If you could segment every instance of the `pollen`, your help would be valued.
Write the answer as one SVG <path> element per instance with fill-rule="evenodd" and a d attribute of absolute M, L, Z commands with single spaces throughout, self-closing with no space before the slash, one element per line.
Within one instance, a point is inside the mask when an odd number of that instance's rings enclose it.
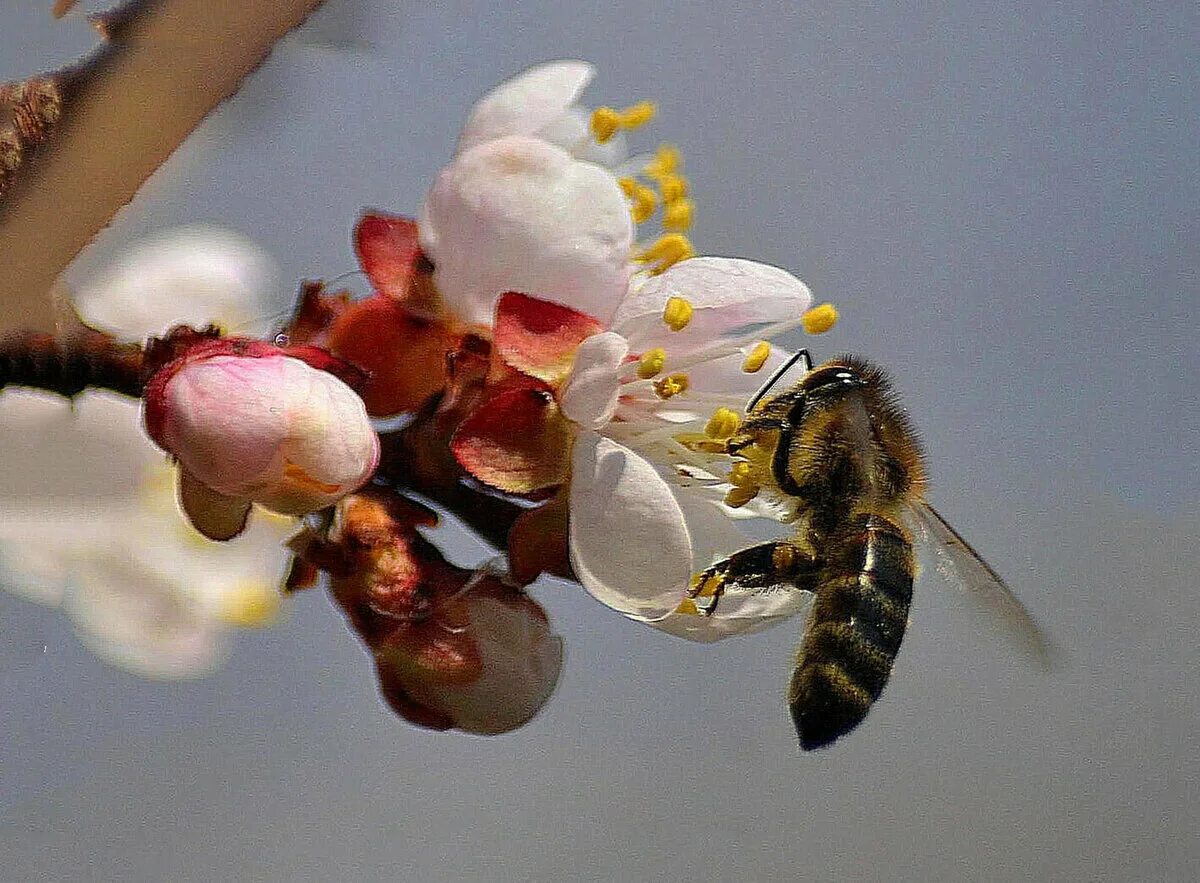
<path fill-rule="evenodd" d="M 712 438 L 700 433 L 679 433 L 673 438 L 689 450 L 704 453 L 727 454 L 728 452 L 726 441 Z"/>
<path fill-rule="evenodd" d="M 682 166 L 682 155 L 678 148 L 670 144 L 661 144 L 653 157 L 643 170 L 644 174 L 651 179 L 657 179 L 677 172 Z"/>
<path fill-rule="evenodd" d="M 677 372 L 654 382 L 655 393 L 662 399 L 669 399 L 686 391 L 690 383 L 687 373 Z"/>
<path fill-rule="evenodd" d="M 662 317 L 664 323 L 673 331 L 682 331 L 690 322 L 694 311 L 692 304 L 687 299 L 677 296 L 672 296 L 667 300 Z"/>
<path fill-rule="evenodd" d="M 809 334 L 815 335 L 827 332 L 834 326 L 838 318 L 837 309 L 830 303 L 825 303 L 809 310 L 802 316 L 802 323 L 805 331 Z"/>
<path fill-rule="evenodd" d="M 729 490 L 726 494 L 723 501 L 725 505 L 731 508 L 739 508 L 745 505 L 755 498 L 759 492 L 759 487 L 744 488 L 734 487 Z"/>
<path fill-rule="evenodd" d="M 752 468 L 750 464 L 746 462 L 739 462 L 734 464 L 729 473 L 729 481 L 735 488 L 748 489 L 756 487 L 752 473 Z"/>
<path fill-rule="evenodd" d="M 705 428 L 705 435 L 712 439 L 727 439 L 735 433 L 740 425 L 740 419 L 738 414 L 729 408 L 722 407 L 713 412 Z"/>
<path fill-rule="evenodd" d="M 280 596 L 274 587 L 265 582 L 255 581 L 246 581 L 238 584 L 222 598 L 219 611 L 220 620 L 230 625 L 247 628 L 261 628 L 269 625 L 277 620 L 280 610 Z"/>
<path fill-rule="evenodd" d="M 613 108 L 606 106 L 597 108 L 592 114 L 590 122 L 591 131 L 597 143 L 606 143 L 619 131 L 622 126 L 621 114 Z"/>
<path fill-rule="evenodd" d="M 669 204 L 681 200 L 687 196 L 688 188 L 686 178 L 679 174 L 670 173 L 657 176 L 657 182 L 664 202 Z"/>
<path fill-rule="evenodd" d="M 742 367 L 742 371 L 746 373 L 756 373 L 761 369 L 770 355 L 770 344 L 766 341 L 759 341 L 751 350 L 744 361 Z"/>
<path fill-rule="evenodd" d="M 651 379 L 662 371 L 665 363 L 666 355 L 665 350 L 661 348 L 655 348 L 645 352 L 638 361 L 637 376 L 642 379 Z"/>
<path fill-rule="evenodd" d="M 669 203 L 664 207 L 662 225 L 665 230 L 676 232 L 684 232 L 691 228 L 694 210 L 694 204 L 690 199 L 682 198 Z"/>
<path fill-rule="evenodd" d="M 661 237 L 635 257 L 636 262 L 653 265 L 649 268 L 652 274 L 657 275 L 661 273 L 678 262 L 694 256 L 695 252 L 688 238 L 680 233 L 670 233 Z"/>
<path fill-rule="evenodd" d="M 644 125 L 651 121 L 657 113 L 657 107 L 653 101 L 641 101 L 626 108 L 619 114 L 622 127 L 628 129 L 635 129 Z"/>
<path fill-rule="evenodd" d="M 648 220 L 653 214 L 658 204 L 658 197 L 654 190 L 631 177 L 623 177 L 618 179 L 618 184 L 626 197 L 630 200 L 632 217 L 635 223 L 641 224 Z"/>
<path fill-rule="evenodd" d="M 685 615 L 700 615 L 700 611 L 695 603 L 691 598 L 682 600 L 674 612 Z"/>
<path fill-rule="evenodd" d="M 606 106 L 599 107 L 592 114 L 590 122 L 591 131 L 597 143 L 605 143 L 613 138 L 617 132 L 623 129 L 632 130 L 645 125 L 653 119 L 657 111 L 656 105 L 650 101 L 642 101 L 619 110 Z"/>
<path fill-rule="evenodd" d="M 724 585 L 724 577 L 718 574 L 714 574 L 706 579 L 699 587 L 695 596 L 704 598 L 715 597 Z"/>
<path fill-rule="evenodd" d="M 776 545 L 772 553 L 772 562 L 776 571 L 783 573 L 790 573 L 795 569 L 798 562 L 796 548 L 786 543 L 781 543 Z"/>

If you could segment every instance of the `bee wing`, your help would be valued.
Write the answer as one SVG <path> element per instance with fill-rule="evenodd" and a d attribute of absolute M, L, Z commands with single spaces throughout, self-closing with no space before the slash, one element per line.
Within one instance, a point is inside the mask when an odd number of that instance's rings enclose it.
<path fill-rule="evenodd" d="M 932 506 L 922 501 L 910 508 L 914 524 L 925 543 L 935 553 L 939 572 L 988 615 L 989 621 L 1043 669 L 1051 668 L 1056 655 L 1055 648 L 1029 612 L 996 572 L 975 550 Z"/>

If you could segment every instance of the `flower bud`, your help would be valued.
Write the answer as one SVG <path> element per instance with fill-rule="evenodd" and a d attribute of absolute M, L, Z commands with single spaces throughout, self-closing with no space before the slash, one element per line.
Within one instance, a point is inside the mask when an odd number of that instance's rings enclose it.
<path fill-rule="evenodd" d="M 383 694 L 396 711 L 414 723 L 441 729 L 453 727 L 475 734 L 492 735 L 513 731 L 531 719 L 545 704 L 558 682 L 562 658 L 562 640 L 553 631 L 542 608 L 528 596 L 498 583 L 486 575 L 464 595 L 449 602 L 425 623 L 398 628 L 374 650 Z"/>
<path fill-rule="evenodd" d="M 302 515 L 326 507 L 365 483 L 371 477 L 379 456 L 379 444 L 360 398 L 342 380 L 264 343 L 226 340 L 201 352 L 186 355 L 163 368 L 146 386 L 145 420 L 148 433 L 157 444 L 179 461 L 182 471 L 180 485 L 181 503 L 198 529 L 213 539 L 226 539 L 240 532 L 252 502 L 286 515 Z"/>

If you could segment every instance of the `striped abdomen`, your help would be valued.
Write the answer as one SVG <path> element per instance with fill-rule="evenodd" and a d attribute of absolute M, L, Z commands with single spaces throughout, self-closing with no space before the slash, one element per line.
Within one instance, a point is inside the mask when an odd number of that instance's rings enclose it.
<path fill-rule="evenodd" d="M 829 538 L 823 551 L 827 560 L 815 589 L 815 600 L 787 696 L 802 748 L 811 749 L 827 745 L 859 724 L 885 686 L 907 625 L 914 575 L 912 548 L 904 531 L 880 515 L 858 515 Z"/>

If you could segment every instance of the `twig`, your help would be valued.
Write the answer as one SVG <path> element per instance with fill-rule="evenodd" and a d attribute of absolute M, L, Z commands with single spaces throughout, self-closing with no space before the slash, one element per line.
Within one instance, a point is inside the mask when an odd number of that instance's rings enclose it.
<path fill-rule="evenodd" d="M 0 329 L 20 327 L 49 331 L 55 322 L 48 291 L 68 264 L 134 195 L 146 178 L 165 161 L 209 112 L 237 89 L 244 77 L 264 59 L 276 41 L 306 18 L 323 0 L 135 0 L 96 22 L 107 42 L 82 65 L 3 89 L 0 105 L 7 105 L 14 122 L 0 131 L 0 251 Z"/>

